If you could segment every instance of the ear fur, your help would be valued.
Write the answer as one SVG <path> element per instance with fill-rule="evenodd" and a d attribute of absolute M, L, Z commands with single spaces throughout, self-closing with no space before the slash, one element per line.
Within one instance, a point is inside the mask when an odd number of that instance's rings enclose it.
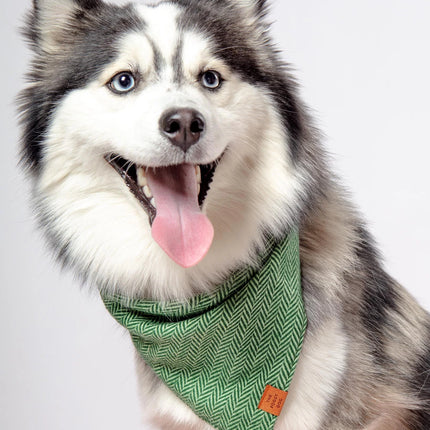
<path fill-rule="evenodd" d="M 27 31 L 36 49 L 46 52 L 53 52 L 56 48 L 55 38 L 57 34 L 62 30 L 77 11 L 94 9 L 101 5 L 101 0 L 33 0 L 33 12 L 30 18 L 31 31 Z"/>
<path fill-rule="evenodd" d="M 250 11 L 251 9 L 252 14 L 260 18 L 264 17 L 266 14 L 268 6 L 268 4 L 267 0 L 236 0 L 236 4 L 237 2 L 240 6 L 247 7 Z"/>

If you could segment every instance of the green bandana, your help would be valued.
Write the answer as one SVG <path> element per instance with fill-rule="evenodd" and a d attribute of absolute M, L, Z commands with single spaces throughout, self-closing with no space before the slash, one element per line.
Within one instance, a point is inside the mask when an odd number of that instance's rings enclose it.
<path fill-rule="evenodd" d="M 133 300 L 103 295 L 103 299 L 108 310 L 119 323 L 128 329 L 135 346 L 146 362 L 173 392 L 188 405 L 200 417 L 218 430 L 272 430 L 284 403 L 296 366 L 301 349 L 307 322 L 303 304 L 300 281 L 299 241 L 297 232 L 292 232 L 278 244 L 271 241 L 258 269 L 246 268 L 235 273 L 220 286 L 214 294 L 197 296 L 186 302 L 160 302 L 145 300 Z"/>

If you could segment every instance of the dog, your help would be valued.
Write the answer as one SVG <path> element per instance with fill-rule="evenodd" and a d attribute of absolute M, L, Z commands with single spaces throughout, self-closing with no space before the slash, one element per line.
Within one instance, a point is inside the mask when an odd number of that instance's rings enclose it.
<path fill-rule="evenodd" d="M 293 228 L 299 230 L 301 282 L 307 318 L 306 335 L 286 402 L 274 428 L 281 430 L 429 430 L 430 424 L 430 317 L 399 284 L 384 271 L 377 248 L 363 221 L 330 167 L 316 126 L 298 94 L 297 85 L 269 37 L 266 0 L 177 0 L 117 6 L 98 0 L 34 0 L 24 32 L 34 54 L 26 87 L 20 95 L 23 164 L 31 181 L 34 209 L 39 224 L 60 263 L 72 269 L 88 284 L 107 294 L 161 301 L 187 301 L 198 295 L 209 294 L 233 272 L 243 267 L 256 267 L 269 237 L 279 240 Z M 214 429 L 168 388 L 138 354 L 136 361 L 144 414 L 155 429 Z"/>

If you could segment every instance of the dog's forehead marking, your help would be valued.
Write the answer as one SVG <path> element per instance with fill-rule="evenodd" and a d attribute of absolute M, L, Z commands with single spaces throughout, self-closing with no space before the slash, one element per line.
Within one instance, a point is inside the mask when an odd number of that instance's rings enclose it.
<path fill-rule="evenodd" d="M 157 68 L 161 68 L 163 65 L 172 66 L 175 58 L 177 57 L 177 52 L 181 37 L 177 22 L 178 17 L 180 13 L 180 9 L 175 5 L 170 3 L 163 3 L 156 6 L 137 5 L 137 9 L 145 23 L 145 34 L 153 48 L 154 54 L 154 58 L 159 60 Z M 164 72 L 173 68 L 165 67 Z"/>
<path fill-rule="evenodd" d="M 120 55 L 113 64 L 106 68 L 101 79 L 107 79 L 119 70 L 127 68 L 129 64 L 135 65 L 145 76 L 153 76 L 157 81 L 162 82 L 170 88 L 172 84 L 180 86 L 186 82 L 195 82 L 201 72 L 213 68 L 223 73 L 226 68 L 223 61 L 213 55 L 213 44 L 207 35 L 199 33 L 194 29 L 181 26 L 180 15 L 182 11 L 178 6 L 168 3 L 163 3 L 157 6 L 136 5 L 136 9 L 141 17 L 144 24 L 143 29 L 136 31 L 134 30 L 123 37 L 119 51 Z"/>
<path fill-rule="evenodd" d="M 209 62 L 210 58 L 209 40 L 203 35 L 196 32 L 191 29 L 185 29 L 178 25 L 182 11 L 180 7 L 171 3 L 162 3 L 155 6 L 138 5 L 137 9 L 142 18 L 145 23 L 145 36 L 149 41 L 153 49 L 154 67 L 156 71 L 163 80 L 172 82 L 181 83 L 183 78 L 195 76 Z"/>

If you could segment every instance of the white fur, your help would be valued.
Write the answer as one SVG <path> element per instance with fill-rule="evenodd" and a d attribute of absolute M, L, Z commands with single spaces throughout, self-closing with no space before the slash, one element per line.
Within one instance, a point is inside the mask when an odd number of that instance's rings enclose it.
<path fill-rule="evenodd" d="M 336 394 L 336 390 L 346 366 L 347 342 L 346 337 L 340 326 L 339 320 L 334 319 L 328 321 L 324 326 L 306 338 L 289 392 L 286 403 L 276 425 L 274 430 L 313 430 L 320 427 L 331 399 Z"/>
<path fill-rule="evenodd" d="M 172 59 L 178 36 L 175 24 L 176 6 L 169 4 L 154 8 L 138 7 L 148 25 L 142 33 L 132 32 L 122 39 L 119 57 L 106 67 L 100 77 L 83 88 L 69 93 L 60 103 L 46 136 L 42 174 L 37 185 L 38 204 L 50 223 L 51 232 L 59 238 L 59 246 L 67 245 L 72 264 L 87 273 L 90 281 L 127 295 L 151 295 L 156 298 L 183 298 L 207 289 L 240 263 L 252 264 L 255 258 L 255 250 L 263 245 L 263 228 L 269 228 L 276 236 L 290 220 L 302 192 L 300 176 L 291 162 L 283 126 L 269 96 L 261 89 L 244 82 L 221 61 L 212 55 L 209 41 L 195 33 L 183 34 L 183 67 L 187 82 L 180 87 L 173 81 Z M 179 163 L 206 164 L 218 158 L 226 152 L 217 169 L 204 208 L 214 227 L 215 235 L 211 249 L 202 262 L 190 269 L 183 269 L 170 260 L 152 239 L 147 215 L 116 172 L 108 165 L 103 156 L 108 153 L 117 153 L 138 164 L 153 167 Z M 293 384 L 293 389 L 286 407 L 287 413 L 279 420 L 278 430 L 306 430 L 314 428 L 332 392 L 343 364 L 343 338 L 338 326 L 324 327 L 324 335 L 318 339 L 308 339 Z M 164 386 L 159 384 L 148 369 L 141 369 L 141 391 L 152 399 L 146 412 L 154 417 L 154 427 L 172 428 L 162 420 L 166 418 L 189 428 L 194 423 L 200 429 L 211 428 L 200 420 Z M 193 107 L 204 115 L 207 125 L 205 135 L 186 155 L 160 135 L 158 127 L 160 115 L 173 107 Z M 105 84 L 117 73 L 130 68 L 139 70 L 143 80 L 135 91 L 125 96 L 117 96 Z M 216 93 L 210 93 L 201 88 L 197 78 L 200 72 L 209 69 L 219 71 L 225 79 L 222 90 Z M 153 66 L 153 42 L 162 53 L 165 63 L 162 76 L 156 76 Z M 317 390 L 313 383 L 318 377 L 326 383 Z M 334 348 L 342 353 L 333 355 Z"/>
<path fill-rule="evenodd" d="M 288 221 L 287 207 L 294 211 L 300 185 L 290 161 L 280 120 L 263 91 L 243 82 L 224 65 L 208 57 L 208 42 L 194 34 L 184 35 L 184 55 L 188 57 L 193 45 L 195 61 L 189 66 L 184 62 L 186 73 L 195 79 L 178 89 L 166 78 L 155 82 L 149 43 L 144 34 L 131 33 L 124 38 L 120 56 L 108 66 L 97 81 L 89 82 L 85 88 L 73 91 L 61 101 L 47 135 L 43 171 L 38 187 L 39 203 L 52 221 L 52 230 L 67 243 L 73 263 L 88 273 L 91 281 L 122 290 L 126 294 L 151 294 L 159 298 L 188 296 L 195 288 L 203 290 L 240 262 L 252 262 L 252 242 L 260 237 L 262 226 L 272 226 L 275 231 Z M 152 239 L 147 216 L 119 176 L 103 159 L 104 154 L 114 152 L 144 166 L 157 166 L 182 162 L 205 164 L 219 157 L 227 147 L 227 151 L 219 166 L 205 204 L 205 209 L 215 228 L 215 239 L 207 256 L 198 266 L 185 270 L 173 263 Z M 158 122 L 160 115 L 170 107 L 192 106 L 204 114 L 207 122 L 207 131 L 204 137 L 186 156 L 159 135 Z M 133 93 L 126 96 L 117 96 L 105 87 L 107 79 L 129 66 L 138 67 L 143 75 L 143 85 Z M 195 80 L 197 69 L 206 65 L 219 68 L 228 78 L 219 94 L 209 94 L 201 89 Z M 274 203 L 270 208 L 265 202 L 269 198 Z"/>

